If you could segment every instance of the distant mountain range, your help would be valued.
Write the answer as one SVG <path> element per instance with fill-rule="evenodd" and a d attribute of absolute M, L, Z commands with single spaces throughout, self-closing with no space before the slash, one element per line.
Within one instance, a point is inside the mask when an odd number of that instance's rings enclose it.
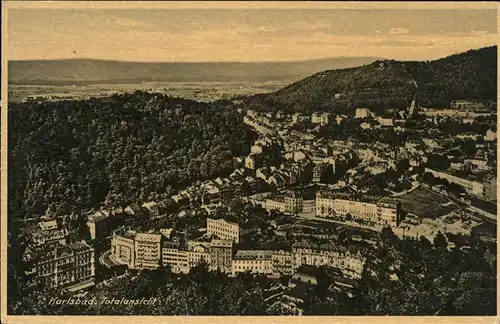
<path fill-rule="evenodd" d="M 241 98 L 245 107 L 264 110 L 282 110 L 292 112 L 304 112 L 309 113 L 313 111 L 350 112 L 357 107 L 366 107 L 382 113 L 390 109 L 406 109 L 414 99 L 420 105 L 428 107 L 448 107 L 451 100 L 466 99 L 497 101 L 497 47 L 493 46 L 450 56 L 434 61 L 407 61 L 379 60 L 363 66 L 319 72 L 274 92 Z"/>
<path fill-rule="evenodd" d="M 285 81 L 294 82 L 315 73 L 329 69 L 340 69 L 368 64 L 378 59 L 370 57 L 340 57 L 326 59 L 284 62 L 218 62 L 196 63 L 153 63 L 131 62 L 85 59 L 49 60 L 8 61 L 8 76 L 9 84 L 39 85 L 76 85 L 101 83 L 112 84 L 130 84 L 148 82 L 250 82 Z"/>

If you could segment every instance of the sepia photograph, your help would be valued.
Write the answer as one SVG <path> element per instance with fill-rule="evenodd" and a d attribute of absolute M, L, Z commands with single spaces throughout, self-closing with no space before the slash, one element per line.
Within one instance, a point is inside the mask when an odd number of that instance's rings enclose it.
<path fill-rule="evenodd" d="M 24 323 L 22 316 L 103 316 L 274 316 L 303 316 L 431 316 L 430 323 L 448 316 L 493 316 L 497 315 L 497 81 L 498 4 L 367 3 L 255 2 L 38 2 L 8 1 L 2 3 L 2 322 Z"/>

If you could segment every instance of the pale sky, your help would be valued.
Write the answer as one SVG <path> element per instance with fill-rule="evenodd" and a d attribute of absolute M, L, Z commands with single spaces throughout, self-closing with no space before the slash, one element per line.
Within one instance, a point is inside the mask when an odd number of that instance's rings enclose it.
<path fill-rule="evenodd" d="M 302 9 L 107 9 L 8 9 L 8 47 L 6 52 L 8 60 L 78 58 L 108 59 L 126 61 L 200 62 L 205 61 L 281 61 L 300 60 L 346 56 L 365 56 L 403 60 L 428 60 L 471 49 L 498 44 L 496 10 L 440 10 L 436 9 L 418 10 Z"/>

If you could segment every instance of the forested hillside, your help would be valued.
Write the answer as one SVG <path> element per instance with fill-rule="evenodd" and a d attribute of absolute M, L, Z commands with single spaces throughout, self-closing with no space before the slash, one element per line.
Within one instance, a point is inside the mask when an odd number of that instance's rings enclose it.
<path fill-rule="evenodd" d="M 341 113 L 351 112 L 357 107 L 368 107 L 378 112 L 382 112 L 388 109 L 402 109 L 408 107 L 415 97 L 423 106 L 442 107 L 448 107 L 451 100 L 458 99 L 496 100 L 497 47 L 489 47 L 478 50 L 474 50 L 434 61 L 423 62 L 379 61 L 364 66 L 352 68 L 326 71 L 313 75 L 270 94 L 260 94 L 244 99 L 243 105 L 256 109 L 269 110 L 281 110 L 297 112 L 327 111 Z"/>
<path fill-rule="evenodd" d="M 174 99 L 160 95 L 138 92 L 104 99 L 93 99 L 85 101 L 67 101 L 9 105 L 9 199 L 11 210 L 17 216 L 42 214 L 47 210 L 61 213 L 95 206 L 103 203 L 118 206 L 151 199 L 158 200 L 172 195 L 174 190 L 194 181 L 230 172 L 233 168 L 233 156 L 248 153 L 253 134 L 242 122 L 242 117 L 225 102 L 207 104 L 181 99 Z"/>
<path fill-rule="evenodd" d="M 446 107 L 450 100 L 463 99 L 496 100 L 497 96 L 497 46 L 477 50 L 473 50 L 430 62 L 414 62 L 408 66 L 409 73 L 417 80 L 421 103 L 424 106 L 431 106 Z"/>

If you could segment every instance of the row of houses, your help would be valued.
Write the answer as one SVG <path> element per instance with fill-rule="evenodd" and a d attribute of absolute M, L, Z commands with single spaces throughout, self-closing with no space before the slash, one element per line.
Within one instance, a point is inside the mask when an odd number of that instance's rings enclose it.
<path fill-rule="evenodd" d="M 299 194 L 293 191 L 289 191 L 284 194 L 262 200 L 253 200 L 253 203 L 259 204 L 268 211 L 274 210 L 289 214 L 310 213 L 314 213 L 317 217 L 332 218 L 343 220 L 350 216 L 355 220 L 361 220 L 365 222 L 385 226 L 397 227 L 400 220 L 399 218 L 400 214 L 396 204 L 385 203 L 378 201 L 367 201 L 352 198 L 348 193 L 343 194 L 339 193 L 318 192 L 315 199 L 305 199 Z"/>
<path fill-rule="evenodd" d="M 257 177 L 248 174 L 244 168 L 237 168 L 227 177 L 219 177 L 214 180 L 208 180 L 201 183 L 188 187 L 172 197 L 172 201 L 179 205 L 186 205 L 196 203 L 203 206 L 216 205 L 221 203 L 222 199 L 226 199 L 246 193 L 258 192 L 262 187 L 266 185 L 265 181 Z"/>
<path fill-rule="evenodd" d="M 329 195 L 325 193 L 318 193 L 316 200 L 316 214 L 318 217 L 331 218 L 346 219 L 350 216 L 354 220 L 360 220 L 369 223 L 376 224 L 380 226 L 388 226 L 395 227 L 399 226 L 400 216 L 397 204 L 385 203 L 379 201 L 371 202 L 372 201 L 357 200 L 346 197 L 340 197 L 333 195 Z"/>
<path fill-rule="evenodd" d="M 200 263 L 204 262 L 210 265 L 211 270 L 219 270 L 223 272 L 230 270 L 233 245 L 233 241 L 229 240 L 212 239 L 210 242 L 190 242 L 186 245 L 179 242 L 168 241 L 170 240 L 161 234 L 151 233 L 141 233 L 130 230 L 122 230 L 114 232 L 111 242 L 111 255 L 116 263 L 125 265 L 131 269 L 152 269 L 169 265 L 173 273 L 187 273 L 192 268 Z"/>
<path fill-rule="evenodd" d="M 273 210 L 289 214 L 310 213 L 315 212 L 316 206 L 315 208 L 316 203 L 315 199 L 306 199 L 300 194 L 294 191 L 289 190 L 282 194 L 278 194 L 271 198 L 268 198 L 264 200 L 253 200 L 252 202 L 257 204 L 261 206 L 269 212 Z"/>
<path fill-rule="evenodd" d="M 111 253 L 117 263 L 126 265 L 130 268 L 139 269 L 150 269 L 169 265 L 174 273 L 188 273 L 192 268 L 201 263 L 206 263 L 210 270 L 216 270 L 233 275 L 245 272 L 258 273 L 266 275 L 291 275 L 302 265 L 308 265 L 317 267 L 322 266 L 340 269 L 347 277 L 360 278 L 365 260 L 359 251 L 351 251 L 344 247 L 339 247 L 333 244 L 320 246 L 306 242 L 299 242 L 292 244 L 291 251 L 253 250 L 235 250 L 234 240 L 211 239 L 209 242 L 190 241 L 186 243 L 168 241 L 162 234 L 140 233 L 130 231 L 114 234 L 111 244 Z"/>
<path fill-rule="evenodd" d="M 267 126 L 273 126 L 273 120 L 279 121 L 283 121 L 287 119 L 291 119 L 293 123 L 304 122 L 310 122 L 313 124 L 326 125 L 330 124 L 334 121 L 338 123 L 347 116 L 335 115 L 335 117 L 331 114 L 327 112 L 315 112 L 311 114 L 293 113 L 295 114 L 286 114 L 282 111 L 278 111 L 276 114 L 270 113 L 261 114 L 253 110 L 248 110 L 246 116 L 249 120 L 253 119 Z"/>

